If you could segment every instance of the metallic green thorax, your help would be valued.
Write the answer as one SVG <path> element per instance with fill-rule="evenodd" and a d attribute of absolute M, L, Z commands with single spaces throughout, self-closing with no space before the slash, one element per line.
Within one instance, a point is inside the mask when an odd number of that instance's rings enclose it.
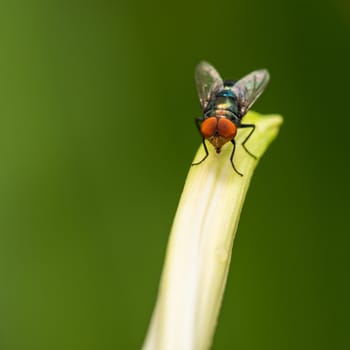
<path fill-rule="evenodd" d="M 225 117 L 233 121 L 236 125 L 240 125 L 240 120 L 236 96 L 231 91 L 229 86 L 225 86 L 224 89 L 219 92 L 216 96 L 210 103 L 205 113 L 205 117 L 214 116 L 221 117 Z"/>

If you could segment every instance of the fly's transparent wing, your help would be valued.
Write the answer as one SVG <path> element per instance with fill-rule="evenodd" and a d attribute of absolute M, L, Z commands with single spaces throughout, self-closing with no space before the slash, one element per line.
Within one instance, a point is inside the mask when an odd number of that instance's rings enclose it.
<path fill-rule="evenodd" d="M 267 70 L 263 69 L 252 72 L 247 75 L 234 84 L 232 91 L 237 98 L 241 117 L 243 117 L 265 89 L 269 81 L 269 74 Z"/>
<path fill-rule="evenodd" d="M 216 69 L 208 63 L 203 61 L 198 64 L 195 70 L 195 80 L 200 101 L 201 105 L 203 111 L 205 111 L 212 96 L 217 92 L 223 88 L 223 81 Z"/>

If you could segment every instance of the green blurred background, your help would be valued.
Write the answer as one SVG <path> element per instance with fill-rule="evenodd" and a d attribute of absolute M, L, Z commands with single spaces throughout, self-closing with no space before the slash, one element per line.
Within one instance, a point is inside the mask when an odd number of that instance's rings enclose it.
<path fill-rule="evenodd" d="M 213 349 L 344 349 L 350 346 L 348 331 L 350 309 L 349 266 L 350 231 L 349 226 L 349 118 L 350 6 L 347 0 L 319 1 L 237 0 L 213 2 L 68 1 L 64 0 L 28 1 L 1 1 L 0 9 L 0 349 L 140 349 L 155 301 L 168 234 L 187 171 L 201 141 L 192 119 L 201 113 L 193 79 L 194 67 L 202 58 L 212 62 L 225 78 L 237 78 L 257 68 L 267 67 L 271 74 L 271 84 L 253 109 L 263 113 L 280 113 L 286 118 L 281 133 L 257 168 L 244 208 L 234 249 L 230 273 Z"/>

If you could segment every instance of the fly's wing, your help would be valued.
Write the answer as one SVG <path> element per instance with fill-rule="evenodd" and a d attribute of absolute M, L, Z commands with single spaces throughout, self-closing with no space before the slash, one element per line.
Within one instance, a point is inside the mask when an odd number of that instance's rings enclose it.
<path fill-rule="evenodd" d="M 252 72 L 247 75 L 234 84 L 234 85 L 231 89 L 235 96 L 237 97 L 239 109 L 242 118 L 247 112 L 250 108 L 262 93 L 265 89 L 269 81 L 269 74 L 267 70 L 263 69 Z"/>
<path fill-rule="evenodd" d="M 201 105 L 203 111 L 205 111 L 207 107 L 210 100 L 214 94 L 223 88 L 223 81 L 216 69 L 208 63 L 203 61 L 198 64 L 195 70 L 195 80 L 200 101 Z"/>

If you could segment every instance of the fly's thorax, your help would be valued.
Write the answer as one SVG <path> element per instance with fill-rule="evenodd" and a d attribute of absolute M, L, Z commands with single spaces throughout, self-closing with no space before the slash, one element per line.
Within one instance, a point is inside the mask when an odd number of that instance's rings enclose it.
<path fill-rule="evenodd" d="M 226 118 L 230 120 L 238 127 L 240 124 L 240 119 L 238 115 L 238 114 L 233 113 L 231 110 L 222 108 L 212 108 L 206 112 L 203 117 L 205 119 L 214 116 L 218 118 L 222 118 L 220 117 Z"/>
<path fill-rule="evenodd" d="M 222 97 L 218 97 L 215 99 L 214 106 L 215 109 L 222 109 L 234 112 L 236 108 L 236 105 L 232 99 L 233 98 L 223 96 Z"/>
<path fill-rule="evenodd" d="M 218 108 L 213 111 L 212 115 L 214 115 L 219 118 L 226 118 L 230 120 L 234 120 L 235 119 L 235 115 L 230 111 L 226 109 L 220 109 Z"/>
<path fill-rule="evenodd" d="M 218 92 L 213 101 L 213 107 L 220 110 L 223 109 L 228 111 L 236 115 L 238 115 L 239 110 L 238 109 L 238 104 L 236 96 L 231 91 L 230 87 L 228 87 Z"/>

